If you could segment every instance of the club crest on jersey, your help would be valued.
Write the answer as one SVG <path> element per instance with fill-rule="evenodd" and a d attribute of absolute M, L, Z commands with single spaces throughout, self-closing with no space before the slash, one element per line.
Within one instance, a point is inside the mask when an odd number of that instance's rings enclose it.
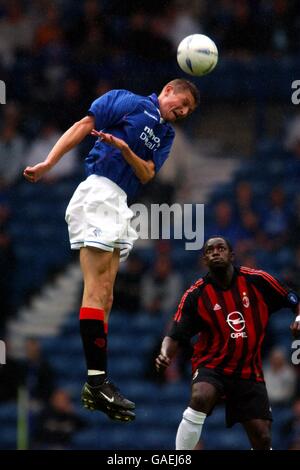
<path fill-rule="evenodd" d="M 246 293 L 243 293 L 242 302 L 244 307 L 247 308 L 249 307 L 250 303 L 249 299 Z"/>
<path fill-rule="evenodd" d="M 246 332 L 244 331 L 245 327 L 245 320 L 241 312 L 237 311 L 232 311 L 234 312 L 229 313 L 227 317 L 226 321 L 231 329 L 235 331 L 230 334 L 231 338 L 237 338 L 241 337 L 246 338 L 247 336 Z"/>

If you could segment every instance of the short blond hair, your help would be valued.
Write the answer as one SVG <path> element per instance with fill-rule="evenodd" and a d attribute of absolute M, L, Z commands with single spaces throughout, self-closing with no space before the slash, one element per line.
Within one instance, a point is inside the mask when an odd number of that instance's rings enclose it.
<path fill-rule="evenodd" d="M 198 106 L 200 101 L 200 93 L 198 89 L 194 83 L 188 80 L 180 78 L 177 78 L 167 83 L 166 86 L 171 85 L 174 87 L 175 92 L 185 91 L 188 90 L 192 95 L 195 101 L 195 105 Z"/>

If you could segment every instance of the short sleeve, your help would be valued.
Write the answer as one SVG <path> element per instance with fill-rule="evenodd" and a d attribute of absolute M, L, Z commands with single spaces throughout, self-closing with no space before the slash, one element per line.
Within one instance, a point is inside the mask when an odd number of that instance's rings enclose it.
<path fill-rule="evenodd" d="M 197 289 L 193 286 L 187 290 L 181 299 L 176 312 L 173 318 L 173 321 L 167 335 L 168 336 L 181 343 L 187 342 L 201 330 L 201 320 L 198 314 L 198 298 Z"/>
<path fill-rule="evenodd" d="M 112 90 L 98 98 L 92 103 L 88 111 L 88 115 L 94 116 L 95 120 L 95 126 L 97 130 L 100 130 L 110 126 L 116 123 L 125 115 L 133 111 L 137 104 L 137 96 L 125 90 Z"/>
<path fill-rule="evenodd" d="M 277 279 L 268 273 L 260 270 L 257 274 L 252 276 L 253 282 L 259 289 L 262 293 L 271 313 L 281 309 L 282 308 L 290 308 L 293 310 L 295 310 L 299 302 L 299 295 L 295 292 L 286 286 Z"/>

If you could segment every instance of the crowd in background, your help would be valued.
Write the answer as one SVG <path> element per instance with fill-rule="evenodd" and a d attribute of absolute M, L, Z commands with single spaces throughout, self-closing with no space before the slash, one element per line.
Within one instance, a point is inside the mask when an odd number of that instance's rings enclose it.
<path fill-rule="evenodd" d="M 29 137 L 34 137 L 44 122 L 55 122 L 56 127 L 63 129 L 82 115 L 91 99 L 110 88 L 119 87 L 128 87 L 134 73 L 138 73 L 130 59 L 149 61 L 153 68 L 156 62 L 166 65 L 175 62 L 177 44 L 183 37 L 196 32 L 207 34 L 215 40 L 222 52 L 222 57 L 230 56 L 234 57 L 269 56 L 278 57 L 299 52 L 300 18 L 300 5 L 296 0 L 220 0 L 213 2 L 206 0 L 188 2 L 177 0 L 156 0 L 151 2 L 133 1 L 84 0 L 79 2 L 65 1 L 12 0 L 0 2 L 0 76 L 9 86 L 7 90 L 9 101 L 15 100 L 21 107 L 21 118 L 17 126 Z M 149 84 L 143 83 L 139 88 L 148 90 Z M 151 80 L 158 80 L 155 73 Z M 164 67 L 160 67 L 162 76 Z"/>

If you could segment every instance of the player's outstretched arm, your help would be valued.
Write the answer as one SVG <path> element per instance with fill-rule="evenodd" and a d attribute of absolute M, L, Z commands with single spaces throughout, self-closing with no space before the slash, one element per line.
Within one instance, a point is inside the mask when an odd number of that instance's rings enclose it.
<path fill-rule="evenodd" d="M 117 138 L 110 134 L 99 131 L 93 129 L 91 133 L 94 136 L 98 137 L 102 141 L 119 149 L 127 162 L 133 169 L 137 177 L 138 177 L 142 184 L 146 184 L 148 182 L 154 177 L 155 173 L 155 166 L 153 160 L 145 161 L 139 157 L 133 152 L 125 141 L 121 139 Z"/>
<path fill-rule="evenodd" d="M 160 372 L 166 369 L 170 364 L 173 358 L 177 354 L 179 347 L 179 342 L 175 340 L 168 336 L 166 336 L 163 341 L 161 347 L 160 353 L 156 359 L 155 363 L 157 371 Z"/>
<path fill-rule="evenodd" d="M 24 170 L 23 174 L 26 179 L 31 182 L 36 182 L 56 164 L 61 159 L 64 154 L 68 152 L 82 141 L 86 136 L 90 134 L 95 124 L 94 117 L 92 116 L 87 116 L 75 123 L 64 133 L 56 143 L 48 155 L 45 161 L 38 164 L 32 167 L 28 167 Z"/>

